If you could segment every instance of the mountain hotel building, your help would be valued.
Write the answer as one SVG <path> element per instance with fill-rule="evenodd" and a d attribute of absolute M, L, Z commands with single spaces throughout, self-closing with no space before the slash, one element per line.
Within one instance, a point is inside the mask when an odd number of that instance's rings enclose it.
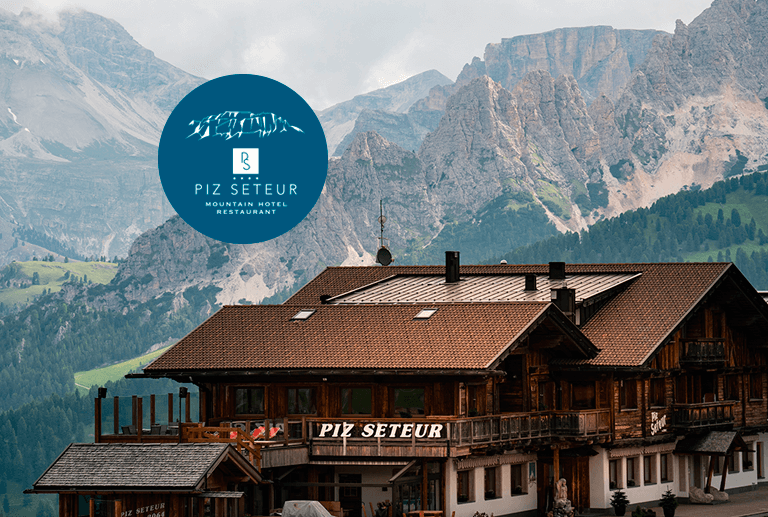
<path fill-rule="evenodd" d="M 226 306 L 137 374 L 195 383 L 200 388 L 199 423 L 182 422 L 174 433 L 154 426 L 143 431 L 141 398 L 131 426 L 103 434 L 100 415 L 101 399 L 96 400 L 96 445 L 71 445 L 30 490 L 62 494 L 60 516 L 134 517 L 125 511 L 166 505 L 167 517 L 263 515 L 293 499 L 321 500 L 338 515 L 373 517 L 380 502 L 391 501 L 391 515 L 430 510 L 447 516 L 470 517 L 477 512 L 499 515 L 542 515 L 551 508 L 555 480 L 566 478 L 569 498 L 577 509 L 608 509 L 613 491 L 623 489 L 632 504 L 657 502 L 668 488 L 684 499 L 692 486 L 749 491 L 765 481 L 768 416 L 766 364 L 768 305 L 732 263 L 578 264 L 460 266 L 458 252 L 446 252 L 446 266 L 329 267 L 280 306 Z M 113 486 L 93 485 L 101 469 L 120 470 L 129 460 L 125 450 L 167 474 L 153 485 L 152 476 L 139 476 L 143 492 L 112 476 Z M 74 476 L 85 450 L 99 451 L 101 459 Z"/>

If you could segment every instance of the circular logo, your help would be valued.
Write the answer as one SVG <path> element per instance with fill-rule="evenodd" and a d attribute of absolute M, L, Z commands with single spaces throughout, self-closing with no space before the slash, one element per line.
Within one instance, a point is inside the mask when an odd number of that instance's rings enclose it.
<path fill-rule="evenodd" d="M 328 161 L 326 141 L 321 125 L 313 111 L 297 93 L 277 81 L 257 75 L 230 75 L 206 82 L 191 92 L 176 106 L 165 125 L 159 144 L 158 164 L 162 186 L 172 206 L 182 219 L 195 229 L 209 237 L 225 242 L 244 244 L 267 241 L 288 231 L 304 219 L 318 200 L 326 179 Z"/>

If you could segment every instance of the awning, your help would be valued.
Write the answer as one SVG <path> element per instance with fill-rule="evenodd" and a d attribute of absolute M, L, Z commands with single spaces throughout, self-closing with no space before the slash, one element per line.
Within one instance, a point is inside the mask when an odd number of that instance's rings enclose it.
<path fill-rule="evenodd" d="M 737 431 L 711 431 L 703 434 L 687 436 L 678 442 L 674 452 L 680 454 L 727 455 L 735 451 L 740 451 L 753 452 Z"/>

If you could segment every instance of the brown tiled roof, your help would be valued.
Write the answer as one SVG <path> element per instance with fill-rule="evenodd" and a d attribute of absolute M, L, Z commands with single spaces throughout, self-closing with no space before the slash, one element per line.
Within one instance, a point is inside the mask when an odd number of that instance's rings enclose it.
<path fill-rule="evenodd" d="M 601 352 L 593 359 L 560 361 L 566 363 L 602 366 L 634 367 L 643 365 L 652 354 L 675 331 L 677 326 L 695 307 L 697 303 L 714 285 L 733 265 L 726 263 L 647 263 L 643 264 L 566 264 L 566 275 L 590 274 L 642 273 L 627 288 L 612 299 L 593 316 L 581 330 Z M 319 304 L 320 295 L 336 296 L 392 276 L 401 275 L 444 275 L 445 266 L 392 266 L 388 267 L 347 267 L 329 268 L 284 303 L 292 305 Z M 547 274 L 549 267 L 545 265 L 519 265 L 461 266 L 460 272 L 462 277 L 474 275 L 523 275 L 527 273 Z"/>
<path fill-rule="evenodd" d="M 659 263 L 655 264 L 642 264 L 642 275 L 600 309 L 582 328 L 583 333 L 601 350 L 597 357 L 588 361 L 590 365 L 607 366 L 641 366 L 671 335 L 680 323 L 696 306 L 698 301 L 707 293 L 732 265 L 725 263 Z"/>
<path fill-rule="evenodd" d="M 329 267 L 283 303 L 286 305 L 320 305 L 320 295 L 328 295 L 334 297 L 372 283 L 397 275 L 426 275 L 445 276 L 445 266 L 375 266 L 371 267 Z M 461 275 L 523 275 L 527 273 L 547 274 L 549 270 L 548 264 L 534 265 L 500 265 L 462 265 L 460 269 Z M 643 270 L 643 264 L 566 264 L 566 274 L 588 273 L 637 273 Z"/>
<path fill-rule="evenodd" d="M 323 305 L 311 307 L 317 311 L 305 320 L 292 320 L 302 306 L 226 306 L 144 369 L 145 374 L 179 371 L 222 370 L 232 371 L 295 370 L 478 370 L 488 368 L 525 330 L 531 330 L 545 319 L 554 320 L 573 342 L 581 341 L 581 357 L 586 357 L 592 347 L 576 327 L 548 302 L 523 303 L 423 304 L 395 305 Z M 427 320 L 414 320 L 422 308 L 436 307 L 438 311 Z"/>
<path fill-rule="evenodd" d="M 233 459 L 237 460 L 237 452 L 227 444 L 207 444 L 203 443 L 185 444 L 108 444 L 80 443 L 70 445 L 34 484 L 35 491 L 82 490 L 105 488 L 112 490 L 146 490 L 151 489 L 161 492 L 165 490 L 185 490 L 192 491 L 199 489 L 209 469 L 215 466 L 223 455 L 230 454 Z M 237 461 L 253 477 L 260 479 L 258 472 L 246 461 Z"/>

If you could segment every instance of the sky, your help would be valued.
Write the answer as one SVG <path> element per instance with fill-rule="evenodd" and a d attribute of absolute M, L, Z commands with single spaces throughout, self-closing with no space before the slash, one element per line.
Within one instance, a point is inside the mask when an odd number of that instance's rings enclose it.
<path fill-rule="evenodd" d="M 677 18 L 688 24 L 710 4 L 712 0 L 647 0 L 643 2 L 611 0 L 480 0 L 473 2 L 450 0 L 384 0 L 373 2 L 350 0 L 311 3 L 306 1 L 200 0 L 0 0 L 0 7 L 17 14 L 25 7 L 53 18 L 59 10 L 84 9 L 117 21 L 141 44 L 160 58 L 192 74 L 209 79 L 231 74 L 244 73 L 263 75 L 282 82 L 304 97 L 313 109 L 320 110 L 363 93 L 390 85 L 427 70 L 436 69 L 452 80 L 474 56 L 482 57 L 486 45 L 519 35 L 543 32 L 557 28 L 593 25 L 610 25 L 617 28 L 656 29 L 673 32 Z"/>

